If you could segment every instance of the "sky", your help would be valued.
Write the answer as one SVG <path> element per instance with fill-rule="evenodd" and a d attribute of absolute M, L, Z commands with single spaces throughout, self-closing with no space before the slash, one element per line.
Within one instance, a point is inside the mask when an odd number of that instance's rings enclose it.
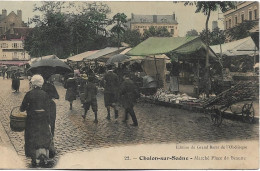
<path fill-rule="evenodd" d="M 171 15 L 175 13 L 177 19 L 179 32 L 179 36 L 181 37 L 186 35 L 187 31 L 194 29 L 200 32 L 205 28 L 206 16 L 201 13 L 195 13 L 196 7 L 194 6 L 186 6 L 182 3 L 174 3 L 171 1 L 102 1 L 110 6 L 111 12 L 108 18 L 112 18 L 113 15 L 117 13 L 125 13 L 129 19 L 131 17 L 131 13 L 143 15 L 147 14 L 148 15 Z M 22 17 L 24 22 L 28 22 L 28 18 L 32 18 L 37 13 L 33 12 L 33 8 L 34 4 L 41 5 L 41 1 L 12 1 L 0 0 L 0 13 L 2 13 L 2 9 L 6 9 L 8 14 L 13 10 L 16 14 L 18 10 L 22 10 Z M 223 15 L 221 14 L 218 15 L 218 11 L 212 13 L 209 23 L 209 28 L 212 29 L 212 21 L 218 21 L 219 28 L 223 29 L 223 21 L 217 18 L 223 18 Z"/>

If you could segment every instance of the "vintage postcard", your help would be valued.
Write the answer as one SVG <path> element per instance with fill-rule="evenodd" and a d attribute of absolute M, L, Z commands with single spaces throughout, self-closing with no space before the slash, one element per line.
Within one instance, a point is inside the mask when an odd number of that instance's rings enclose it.
<path fill-rule="evenodd" d="M 0 169 L 164 169 L 259 169 L 259 1 L 103 1 L 1 1 L 0 16 L 0 141 Z"/>

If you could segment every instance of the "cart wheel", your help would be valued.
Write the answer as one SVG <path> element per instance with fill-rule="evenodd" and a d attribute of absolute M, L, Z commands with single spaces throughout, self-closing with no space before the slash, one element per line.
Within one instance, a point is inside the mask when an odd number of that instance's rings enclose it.
<path fill-rule="evenodd" d="M 251 104 L 244 104 L 244 107 L 243 105 L 242 111 L 243 121 L 249 123 L 253 123 L 254 119 L 254 114 L 255 114 L 253 106 L 253 103 L 249 103 Z"/>
<path fill-rule="evenodd" d="M 219 110 L 215 108 L 213 110 L 212 108 L 210 115 L 211 113 L 211 119 L 214 125 L 219 126 L 221 125 L 222 121 L 222 112 Z"/>

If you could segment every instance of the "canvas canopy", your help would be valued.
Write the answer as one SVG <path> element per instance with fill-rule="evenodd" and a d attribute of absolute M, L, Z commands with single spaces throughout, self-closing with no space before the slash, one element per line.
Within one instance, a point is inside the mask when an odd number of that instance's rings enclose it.
<path fill-rule="evenodd" d="M 101 57 L 109 54 L 114 53 L 121 50 L 125 49 L 125 47 L 118 47 L 120 48 L 114 47 L 106 47 L 108 48 L 101 49 L 97 52 L 91 55 L 84 58 L 84 60 L 94 60 Z"/>
<path fill-rule="evenodd" d="M 98 52 L 98 50 L 94 50 L 92 51 L 88 51 L 75 55 L 68 58 L 66 59 L 68 60 L 78 62 L 83 61 L 83 59 L 91 55 L 93 55 L 93 54 Z"/>
<path fill-rule="evenodd" d="M 133 56 L 147 56 L 163 54 L 168 54 L 175 55 L 179 57 L 190 58 L 190 59 L 194 58 L 198 59 L 205 58 L 206 50 L 206 45 L 202 42 L 200 38 L 196 36 L 191 36 L 193 37 L 151 37 L 141 43 L 128 52 L 127 51 L 126 55 Z M 216 59 L 216 55 L 209 47 L 209 56 L 212 58 Z"/>
<path fill-rule="evenodd" d="M 32 58 L 31 59 L 29 62 L 30 66 L 33 62 L 34 63 L 42 59 L 59 59 L 56 55 L 52 54 L 54 55 L 49 55 L 40 57 Z"/>
<path fill-rule="evenodd" d="M 241 56 L 243 55 L 254 56 L 255 52 L 256 54 L 260 53 L 258 51 L 254 52 L 256 48 L 255 44 L 251 37 L 249 37 L 235 41 L 222 44 L 221 45 L 222 51 L 222 55 L 231 56 Z M 215 46 L 210 46 L 212 49 L 216 54 L 220 54 L 220 45 L 213 45 Z"/>

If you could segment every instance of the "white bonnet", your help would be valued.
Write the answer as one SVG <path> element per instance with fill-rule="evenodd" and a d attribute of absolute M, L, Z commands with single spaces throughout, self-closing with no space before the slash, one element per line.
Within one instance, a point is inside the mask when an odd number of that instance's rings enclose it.
<path fill-rule="evenodd" d="M 31 82 L 33 86 L 42 87 L 42 86 L 44 82 L 44 80 L 42 76 L 37 74 L 35 75 L 31 78 Z"/>

